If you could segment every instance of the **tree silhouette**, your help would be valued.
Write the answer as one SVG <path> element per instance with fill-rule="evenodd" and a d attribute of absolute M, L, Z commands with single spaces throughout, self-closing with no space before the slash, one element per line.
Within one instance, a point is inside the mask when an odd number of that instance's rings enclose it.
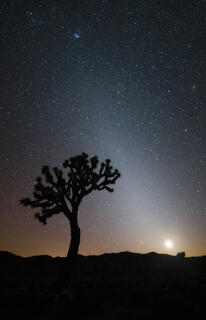
<path fill-rule="evenodd" d="M 34 199 L 26 198 L 19 200 L 21 204 L 35 208 L 41 208 L 41 212 L 34 215 L 41 223 L 46 224 L 48 218 L 60 213 L 63 213 L 69 221 L 71 232 L 71 240 L 66 260 L 67 264 L 67 278 L 71 276 L 71 271 L 76 259 L 80 242 L 80 230 L 77 219 L 79 206 L 83 198 L 95 190 L 101 191 L 105 189 L 110 192 L 113 192 L 113 188 L 109 187 L 120 177 L 119 171 L 110 165 L 111 160 L 107 159 L 103 163 L 99 164 L 98 156 L 91 157 L 90 160 L 85 152 L 81 154 L 70 158 L 63 163 L 63 167 L 68 170 L 66 179 L 61 170 L 54 166 L 52 172 L 49 166 L 43 166 L 42 171 L 42 175 L 46 178 L 43 183 L 41 177 L 37 177 L 34 187 L 34 191 L 33 193 Z"/>

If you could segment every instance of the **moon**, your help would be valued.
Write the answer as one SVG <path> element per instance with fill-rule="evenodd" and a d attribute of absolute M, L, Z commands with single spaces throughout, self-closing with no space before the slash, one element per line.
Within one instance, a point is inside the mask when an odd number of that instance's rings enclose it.
<path fill-rule="evenodd" d="M 164 245 L 169 249 L 173 248 L 173 244 L 174 245 L 172 241 L 168 239 L 166 241 L 165 239 Z"/>

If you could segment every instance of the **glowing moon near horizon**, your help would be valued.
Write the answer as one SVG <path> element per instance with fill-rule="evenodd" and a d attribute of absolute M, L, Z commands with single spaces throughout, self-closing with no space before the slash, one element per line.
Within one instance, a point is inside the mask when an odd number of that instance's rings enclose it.
<path fill-rule="evenodd" d="M 169 249 L 173 248 L 173 244 L 174 245 L 172 241 L 168 239 L 168 241 L 167 239 L 164 243 L 164 245 Z"/>

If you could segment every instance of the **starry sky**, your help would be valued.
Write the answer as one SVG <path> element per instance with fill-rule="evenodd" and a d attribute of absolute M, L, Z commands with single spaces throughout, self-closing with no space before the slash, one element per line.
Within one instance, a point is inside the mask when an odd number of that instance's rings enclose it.
<path fill-rule="evenodd" d="M 23 256 L 46 254 L 54 256 L 65 256 L 68 250 L 70 233 L 69 224 L 63 214 L 51 217 L 45 227 L 34 219 L 35 210 L 20 205 L 19 199 L 32 195 L 33 183 L 44 165 L 60 167 L 66 158 L 85 152 L 92 156 L 97 155 L 101 161 L 110 158 L 114 167 L 120 171 L 122 176 L 116 183 L 114 194 L 104 191 L 91 193 L 82 203 L 79 212 L 79 222 L 81 229 L 80 253 L 85 255 L 125 251 L 144 253 L 153 251 L 175 255 L 179 251 L 185 251 L 187 256 L 206 255 L 206 77 L 206 1 L 180 0 L 80 0 L 71 1 L 43 0 L 0 0 L 0 37 L 1 41 L 0 60 L 0 168 L 1 172 L 0 187 L 0 250 L 7 250 Z M 175 244 L 170 250 L 163 245 L 167 238 Z"/>

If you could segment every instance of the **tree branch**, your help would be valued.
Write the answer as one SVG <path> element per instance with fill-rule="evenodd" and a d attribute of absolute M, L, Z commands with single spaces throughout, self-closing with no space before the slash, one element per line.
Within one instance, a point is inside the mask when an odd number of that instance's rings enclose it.
<path fill-rule="evenodd" d="M 68 169 L 67 178 L 64 177 L 62 171 L 56 167 L 53 168 L 53 175 L 48 165 L 42 167 L 42 174 L 45 178 L 45 183 L 47 184 L 42 183 L 42 178 L 38 176 L 34 185 L 33 199 L 25 198 L 20 201 L 24 206 L 29 206 L 33 208 L 41 208 L 41 213 L 38 213 L 34 216 L 41 222 L 45 224 L 47 219 L 53 215 L 62 212 L 64 213 L 66 217 L 70 219 L 72 214 L 77 214 L 80 203 L 83 198 L 90 193 L 95 190 L 99 191 L 104 189 L 110 192 L 114 192 L 110 185 L 115 183 L 120 176 L 119 171 L 111 166 L 111 160 L 107 159 L 98 166 L 99 162 L 98 157 L 95 156 L 89 159 L 87 153 L 83 153 L 80 155 L 76 156 L 64 161 L 63 168 Z M 71 204 L 71 211 L 68 207 L 66 200 Z"/>

